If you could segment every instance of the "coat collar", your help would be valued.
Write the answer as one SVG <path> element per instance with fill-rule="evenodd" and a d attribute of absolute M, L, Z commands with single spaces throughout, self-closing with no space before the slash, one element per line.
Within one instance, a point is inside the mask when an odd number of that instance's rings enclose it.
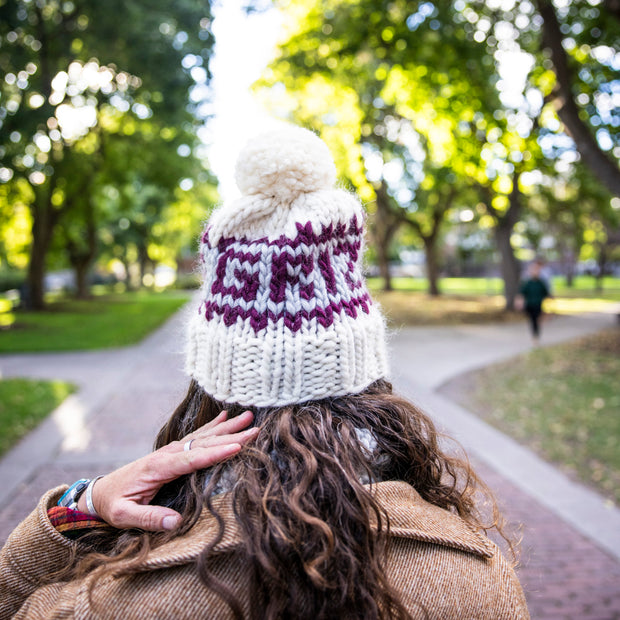
<path fill-rule="evenodd" d="M 387 481 L 373 485 L 372 491 L 389 516 L 391 536 L 440 545 L 474 554 L 480 557 L 489 558 L 494 555 L 494 547 L 488 538 L 468 524 L 458 516 L 423 500 L 414 488 L 402 481 Z M 217 521 L 213 515 L 205 510 L 193 528 L 184 535 L 176 538 L 150 552 L 141 567 L 148 569 L 154 569 L 189 563 L 195 559 L 209 542 L 216 536 L 218 529 Z M 214 507 L 222 516 L 226 525 L 223 538 L 213 549 L 214 553 L 226 551 L 240 544 L 241 536 L 237 522 L 234 516 L 229 492 L 213 498 Z"/>

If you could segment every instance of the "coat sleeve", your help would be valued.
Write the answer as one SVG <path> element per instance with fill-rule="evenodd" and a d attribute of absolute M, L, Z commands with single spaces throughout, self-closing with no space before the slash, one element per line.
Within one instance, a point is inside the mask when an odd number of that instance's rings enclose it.
<path fill-rule="evenodd" d="M 11 617 L 18 612 L 26 599 L 42 586 L 43 581 L 48 584 L 53 584 L 54 580 L 51 575 L 73 562 L 80 551 L 80 544 L 63 536 L 53 527 L 47 516 L 47 509 L 54 505 L 67 487 L 63 486 L 48 491 L 41 499 L 34 511 L 14 529 L 0 553 L 0 620 Z"/>

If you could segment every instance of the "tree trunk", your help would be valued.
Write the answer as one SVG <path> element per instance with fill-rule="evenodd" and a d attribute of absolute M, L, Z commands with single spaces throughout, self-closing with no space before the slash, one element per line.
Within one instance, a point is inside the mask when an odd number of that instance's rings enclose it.
<path fill-rule="evenodd" d="M 94 230 L 88 234 L 88 248 L 85 249 L 77 244 L 68 241 L 67 244 L 70 262 L 74 270 L 76 285 L 76 292 L 75 294 L 77 299 L 88 299 L 90 296 L 90 288 L 88 282 L 88 277 L 89 269 L 96 253 L 95 235 Z"/>
<path fill-rule="evenodd" d="M 520 220 L 522 208 L 519 184 L 520 171 L 514 170 L 512 181 L 513 186 L 509 198 L 509 208 L 503 215 L 494 208 L 490 199 L 490 190 L 485 187 L 481 188 L 487 199 L 486 205 L 489 212 L 494 218 L 496 222 L 494 233 L 497 248 L 500 254 L 501 262 L 500 268 L 504 284 L 505 310 L 515 310 L 515 299 L 519 289 L 520 273 L 520 265 L 515 256 L 511 242 L 511 238 L 514 226 Z"/>
<path fill-rule="evenodd" d="M 575 253 L 569 250 L 564 255 L 564 266 L 566 286 L 571 289 L 574 285 L 575 268 L 576 266 Z"/>
<path fill-rule="evenodd" d="M 509 224 L 506 220 L 501 220 L 495 228 L 494 232 L 497 248 L 500 254 L 501 262 L 500 266 L 502 277 L 504 284 L 505 306 L 506 310 L 514 310 L 515 306 L 515 298 L 518 293 L 520 277 L 520 268 L 519 263 L 515 256 L 511 241 L 512 230 L 513 226 Z"/>
<path fill-rule="evenodd" d="M 603 4 L 608 11 L 618 20 L 620 20 L 620 0 L 603 0 Z"/>
<path fill-rule="evenodd" d="M 131 273 L 131 265 L 125 253 L 119 260 L 121 261 L 124 267 L 125 271 L 125 281 L 126 291 L 130 291 L 134 290 Z"/>
<path fill-rule="evenodd" d="M 50 199 L 53 192 L 53 186 L 46 191 L 44 187 L 37 187 L 35 191 L 35 199 L 31 207 L 32 221 L 32 240 L 27 275 L 27 295 L 23 305 L 29 309 L 42 311 L 45 307 L 44 292 L 44 282 L 46 267 L 46 258 L 52 238 L 52 234 L 60 212 L 54 209 Z"/>
<path fill-rule="evenodd" d="M 600 247 L 599 254 L 597 262 L 598 270 L 596 277 L 596 292 L 600 295 L 603 291 L 603 280 L 607 266 L 607 258 L 608 260 L 607 248 L 605 244 L 602 244 Z"/>
<path fill-rule="evenodd" d="M 55 215 L 50 201 L 53 190 L 52 186 L 45 197 L 43 194 L 45 185 L 33 188 L 35 196 L 34 202 L 31 206 L 32 224 L 32 243 L 28 263 L 25 295 L 22 296 L 21 304 L 26 308 L 33 310 L 41 310 L 45 309 L 44 290 L 44 284 L 46 261 L 46 257 L 51 241 L 53 229 L 55 222 Z M 52 77 L 49 69 L 48 54 L 48 40 L 44 25 L 41 7 L 37 5 L 36 10 L 38 18 L 37 28 L 38 32 L 38 38 L 42 48 L 38 54 L 40 82 L 46 105 L 52 89 L 51 82 Z M 55 174 L 49 183 L 54 184 Z"/>
<path fill-rule="evenodd" d="M 140 245 L 138 248 L 138 254 L 139 276 L 139 288 L 145 286 L 144 282 L 147 272 L 147 268 L 150 260 L 148 255 L 148 251 L 146 245 Z"/>
<path fill-rule="evenodd" d="M 79 299 L 86 299 L 90 297 L 90 292 L 87 277 L 90 266 L 96 255 L 97 249 L 97 241 L 94 205 L 89 195 L 84 203 L 85 209 L 85 237 L 84 242 L 76 241 L 70 238 L 69 233 L 67 233 L 65 242 L 70 262 L 75 272 L 76 284 L 76 297 Z"/>
<path fill-rule="evenodd" d="M 76 280 L 76 299 L 88 299 L 90 296 L 90 290 L 88 284 L 87 278 L 90 261 L 82 261 L 78 264 L 74 264 L 74 268 Z"/>
<path fill-rule="evenodd" d="M 604 0 L 603 4 L 608 11 L 616 17 L 616 19 L 620 20 L 620 0 Z"/>
<path fill-rule="evenodd" d="M 389 251 L 392 240 L 402 221 L 390 208 L 390 200 L 385 182 L 382 180 L 380 186 L 375 189 L 376 199 L 376 209 L 373 233 L 377 254 L 377 258 L 380 274 L 383 280 L 383 291 L 393 291 L 391 274 L 389 262 Z"/>
<path fill-rule="evenodd" d="M 389 263 L 389 256 L 385 242 L 379 242 L 376 244 L 377 252 L 377 258 L 380 276 L 383 281 L 383 291 L 389 291 L 393 290 L 390 266 Z"/>
<path fill-rule="evenodd" d="M 432 235 L 423 237 L 426 264 L 426 268 L 428 283 L 428 291 L 429 295 L 436 297 L 440 295 L 440 290 L 438 285 L 439 275 L 439 266 L 437 256 L 437 239 L 436 235 Z"/>
<path fill-rule="evenodd" d="M 574 283 L 575 261 L 575 252 L 573 252 L 571 245 L 571 241 L 567 241 L 570 237 L 569 231 L 559 229 L 554 236 L 559 253 L 562 271 L 565 278 L 566 286 L 570 289 Z"/>
<path fill-rule="evenodd" d="M 35 310 L 41 310 L 45 309 L 44 292 L 45 260 L 47 251 L 47 247 L 41 235 L 35 235 L 33 229 L 33 238 L 27 276 L 27 293 L 22 300 L 22 304 L 28 309 Z"/>
<path fill-rule="evenodd" d="M 432 208 L 431 217 L 432 224 L 429 232 L 413 214 L 405 220 L 413 229 L 424 245 L 426 268 L 428 283 L 428 291 L 430 296 L 438 296 L 441 294 L 438 283 L 439 279 L 439 261 L 437 255 L 437 243 L 442 225 L 448 212 L 452 206 L 457 193 L 455 187 L 450 187 L 446 196 L 439 200 Z"/>
<path fill-rule="evenodd" d="M 579 117 L 579 109 L 575 102 L 572 87 L 573 80 L 567 60 L 567 54 L 562 44 L 563 37 L 557 17 L 551 0 L 538 0 L 538 6 L 540 14 L 543 19 L 543 39 L 542 46 L 550 51 L 552 61 L 554 66 L 557 82 L 555 90 L 550 96 L 556 105 L 557 112 L 568 134 L 574 141 L 577 149 L 581 155 L 584 162 L 614 196 L 620 196 L 620 170 L 616 162 L 611 159 L 600 147 L 589 126 Z"/>

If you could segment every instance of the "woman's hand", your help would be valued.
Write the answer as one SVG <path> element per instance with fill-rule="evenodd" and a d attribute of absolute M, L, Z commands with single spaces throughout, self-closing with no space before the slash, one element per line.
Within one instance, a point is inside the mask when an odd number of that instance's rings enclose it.
<path fill-rule="evenodd" d="M 224 461 L 239 452 L 242 445 L 254 439 L 258 433 L 258 428 L 245 429 L 253 421 L 253 414 L 248 411 L 228 421 L 225 410 L 215 419 L 179 441 L 173 442 L 99 479 L 94 485 L 92 491 L 92 502 L 99 516 L 111 525 L 119 529 L 138 528 L 150 531 L 171 530 L 179 526 L 181 521 L 181 515 L 170 508 L 148 504 L 164 484 L 182 476 Z M 84 493 L 78 501 L 78 510 L 88 512 Z M 184 450 L 184 444 L 191 439 L 191 450 Z"/>

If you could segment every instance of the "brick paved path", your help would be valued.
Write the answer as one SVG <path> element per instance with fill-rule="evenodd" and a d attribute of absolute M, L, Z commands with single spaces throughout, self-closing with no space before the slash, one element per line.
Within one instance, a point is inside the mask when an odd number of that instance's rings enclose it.
<path fill-rule="evenodd" d="M 156 431 L 181 396 L 187 383 L 181 371 L 181 319 L 178 314 L 170 323 L 137 347 L 116 351 L 40 357 L 44 364 L 38 368 L 35 356 L 0 356 L 0 371 L 5 375 L 56 376 L 76 381 L 82 387 L 76 398 L 81 418 L 81 432 L 72 437 L 64 429 L 54 450 L 42 450 L 48 438 L 59 432 L 53 420 L 30 436 L 0 462 L 0 487 L 11 489 L 16 463 L 23 463 L 24 455 L 42 455 L 37 465 L 16 488 L 0 512 L 0 544 L 13 528 L 32 508 L 45 490 L 57 484 L 108 471 L 142 454 L 149 449 Z M 532 618 L 539 620 L 603 620 L 620 619 L 620 562 L 607 554 L 561 519 L 473 455 L 472 462 L 497 494 L 510 521 L 523 524 L 521 567 L 517 569 L 526 592 Z M 490 325 L 491 343 L 486 354 L 483 347 L 473 354 L 469 365 L 447 345 L 456 337 L 439 329 L 412 333 L 402 330 L 397 343 L 426 340 L 410 351 L 419 353 L 422 379 L 433 389 L 446 378 L 446 368 L 452 366 L 453 374 L 492 361 L 491 349 L 503 348 L 505 356 L 518 352 L 519 333 L 514 331 L 512 337 L 502 328 Z M 441 377 L 432 378 L 430 369 L 434 363 Z M 433 350 L 432 364 L 426 355 Z M 105 395 L 105 385 L 113 386 Z M 440 343 L 435 349 L 432 344 L 433 340 Z"/>
<path fill-rule="evenodd" d="M 522 524 L 522 536 L 520 565 L 517 572 L 525 591 L 531 616 L 535 620 L 607 620 L 620 619 L 620 563 L 581 535 L 555 515 L 496 473 L 476 460 L 472 459 L 477 471 L 495 492 L 506 516 L 513 525 Z M 501 543 L 494 535 L 496 542 Z"/>

